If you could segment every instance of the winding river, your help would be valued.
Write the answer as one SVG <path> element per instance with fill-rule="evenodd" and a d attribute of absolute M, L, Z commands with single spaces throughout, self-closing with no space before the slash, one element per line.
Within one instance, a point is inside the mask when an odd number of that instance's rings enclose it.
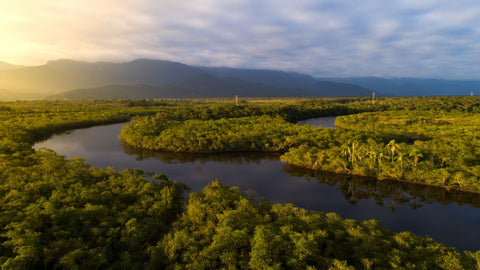
<path fill-rule="evenodd" d="M 374 219 L 380 220 L 383 225 L 397 231 L 408 230 L 423 236 L 428 236 L 448 246 L 453 246 L 461 250 L 480 250 L 480 196 L 466 193 L 452 192 L 436 188 L 390 181 L 377 181 L 366 178 L 315 172 L 289 167 L 279 161 L 277 154 L 258 154 L 246 153 L 224 154 L 190 154 L 164 153 L 140 151 L 124 146 L 117 138 L 124 123 L 79 129 L 66 133 L 53 136 L 47 140 L 36 144 L 34 149 L 49 148 L 68 158 L 80 157 L 93 166 L 102 167 L 110 166 L 120 170 L 126 168 L 138 168 L 149 172 L 164 173 L 170 178 L 185 183 L 194 191 L 199 191 L 212 180 L 219 179 L 223 184 L 238 186 L 245 192 L 257 200 L 266 199 L 273 203 L 292 203 L 298 207 L 327 212 L 338 212 L 342 217 L 361 220 Z M 334 128 L 334 117 L 326 118 L 303 121 L 298 124 L 311 124 Z"/>

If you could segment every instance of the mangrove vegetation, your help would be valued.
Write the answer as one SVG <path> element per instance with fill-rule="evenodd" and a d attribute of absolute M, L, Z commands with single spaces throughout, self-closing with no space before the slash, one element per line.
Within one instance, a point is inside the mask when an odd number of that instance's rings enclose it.
<path fill-rule="evenodd" d="M 324 213 L 302 209 L 289 204 L 274 204 L 264 201 L 256 202 L 236 188 L 223 186 L 219 181 L 214 181 L 200 192 L 191 193 L 185 198 L 186 186 L 161 174 L 152 175 L 137 169 L 116 170 L 112 168 L 94 168 L 78 158 L 69 160 L 47 149 L 33 150 L 32 144 L 55 133 L 88 126 L 134 120 L 122 130 L 121 139 L 135 147 L 157 150 L 203 152 L 234 151 L 266 151 L 283 153 L 282 159 L 290 164 L 307 168 L 376 176 L 471 191 L 479 191 L 479 129 L 480 98 L 398 98 L 373 101 L 365 99 L 314 99 L 246 100 L 237 106 L 230 100 L 160 100 L 0 102 L 0 265 L 2 269 L 341 269 L 476 269 L 480 263 L 480 251 L 460 252 L 426 237 L 420 237 L 408 232 L 395 232 L 383 227 L 376 220 L 360 221 L 342 219 L 337 213 Z M 338 118 L 336 130 L 295 125 L 298 120 L 327 115 L 350 115 Z"/>
<path fill-rule="evenodd" d="M 480 111 L 480 99 L 471 97 L 459 98 L 443 98 L 439 98 L 381 99 L 374 102 L 367 100 L 354 100 L 341 104 L 328 105 L 305 101 L 287 105 L 275 103 L 256 105 L 229 106 L 223 105 L 197 107 L 196 114 L 184 109 L 138 119 L 123 128 L 120 138 L 127 144 L 137 148 L 160 151 L 193 152 L 265 151 L 282 153 L 281 160 L 291 165 L 312 169 L 375 177 L 379 179 L 393 179 L 466 191 L 480 192 Z M 344 115 L 337 118 L 336 129 L 329 129 L 295 125 L 296 120 L 308 118 L 313 116 Z"/>

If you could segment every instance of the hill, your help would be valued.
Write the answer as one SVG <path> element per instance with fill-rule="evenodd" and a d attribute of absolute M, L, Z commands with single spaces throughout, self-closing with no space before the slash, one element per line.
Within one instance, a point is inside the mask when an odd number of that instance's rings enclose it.
<path fill-rule="evenodd" d="M 14 65 L 6 62 L 0 61 L 0 71 L 4 70 L 8 70 L 20 68 L 23 66 Z"/>
<path fill-rule="evenodd" d="M 80 99 L 84 100 L 93 99 L 144 99 L 175 98 L 232 97 L 238 94 L 243 97 L 269 97 L 273 96 L 282 97 L 305 96 L 309 94 L 301 90 L 292 90 L 277 88 L 261 85 L 257 85 L 240 81 L 225 80 L 217 79 L 206 75 L 196 77 L 181 84 L 181 86 L 154 86 L 142 84 L 130 85 L 110 85 L 91 88 L 75 89 L 64 92 L 48 97 L 50 99 Z"/>
<path fill-rule="evenodd" d="M 269 97 L 278 96 L 368 96 L 371 91 L 354 85 L 320 81 L 308 75 L 269 70 L 259 70 L 229 69 L 229 74 L 222 74 L 222 68 L 214 69 L 190 66 L 180 63 L 160 60 L 138 59 L 133 61 L 121 63 L 101 62 L 92 63 L 69 60 L 50 61 L 45 65 L 0 71 L 0 89 L 6 89 L 13 93 L 34 93 L 45 96 L 56 96 L 60 93 L 68 91 L 60 98 L 86 97 L 98 99 L 109 97 L 128 98 L 147 98 L 154 94 L 157 98 L 170 97 L 220 97 L 236 95 Z M 95 97 L 95 90 L 100 90 L 99 94 Z M 121 91 L 115 94 L 111 91 Z M 79 93 L 85 91 L 84 96 Z M 170 89 L 176 89 L 173 93 Z M 140 95 L 145 92 L 145 96 Z"/>
<path fill-rule="evenodd" d="M 0 88 L 7 89 L 13 91 L 22 91 L 35 92 L 45 94 L 54 94 L 73 89 L 97 87 L 112 84 L 136 84 L 140 83 L 154 85 L 162 85 L 179 83 L 195 75 L 202 73 L 202 71 L 179 63 L 165 61 L 140 59 L 124 63 L 99 62 L 93 63 L 82 62 L 70 60 L 64 60 L 50 61 L 44 65 L 4 71 L 0 73 Z"/>
<path fill-rule="evenodd" d="M 272 70 L 237 69 L 233 68 L 215 67 L 201 67 L 201 69 L 211 74 L 220 78 L 230 78 L 283 88 L 301 89 L 314 96 L 367 96 L 371 95 L 371 90 L 352 84 L 342 82 L 338 83 L 327 80 L 319 80 L 309 75 L 293 72 L 288 72 Z"/>
<path fill-rule="evenodd" d="M 366 77 L 360 77 L 356 78 L 323 78 L 323 79 L 335 82 L 342 83 L 354 84 L 380 92 L 386 95 L 397 96 L 461 96 L 470 95 L 471 91 L 474 91 L 477 95 L 480 94 L 480 81 L 474 80 L 450 80 L 442 79 L 420 78 L 388 78 Z"/>

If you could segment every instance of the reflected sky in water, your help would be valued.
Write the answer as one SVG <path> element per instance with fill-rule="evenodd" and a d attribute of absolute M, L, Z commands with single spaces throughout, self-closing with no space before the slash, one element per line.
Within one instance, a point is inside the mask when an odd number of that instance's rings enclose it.
<path fill-rule="evenodd" d="M 335 122 L 336 116 L 333 116 L 329 117 L 325 117 L 315 118 L 299 121 L 298 120 L 297 124 L 302 125 L 310 125 L 318 127 L 330 128 L 334 128 L 335 126 Z"/>

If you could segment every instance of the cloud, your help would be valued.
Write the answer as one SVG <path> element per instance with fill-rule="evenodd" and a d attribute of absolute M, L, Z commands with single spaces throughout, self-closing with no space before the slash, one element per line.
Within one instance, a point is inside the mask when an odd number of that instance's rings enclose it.
<path fill-rule="evenodd" d="M 5 33 L 0 36 L 0 59 L 21 64 L 39 64 L 51 59 L 66 58 L 90 61 L 102 60 L 113 61 L 125 61 L 137 58 L 162 58 L 197 65 L 223 66 L 290 70 L 307 73 L 317 76 L 366 76 L 411 77 L 478 78 L 477 58 L 480 51 L 479 19 L 480 6 L 476 1 L 462 0 L 457 1 L 409 0 L 384 1 L 380 0 L 366 0 L 359 3 L 345 0 L 254 1 L 250 0 L 235 1 L 209 0 L 174 1 L 126 0 L 42 1 L 28 0 L 0 1 L 0 32 Z"/>

